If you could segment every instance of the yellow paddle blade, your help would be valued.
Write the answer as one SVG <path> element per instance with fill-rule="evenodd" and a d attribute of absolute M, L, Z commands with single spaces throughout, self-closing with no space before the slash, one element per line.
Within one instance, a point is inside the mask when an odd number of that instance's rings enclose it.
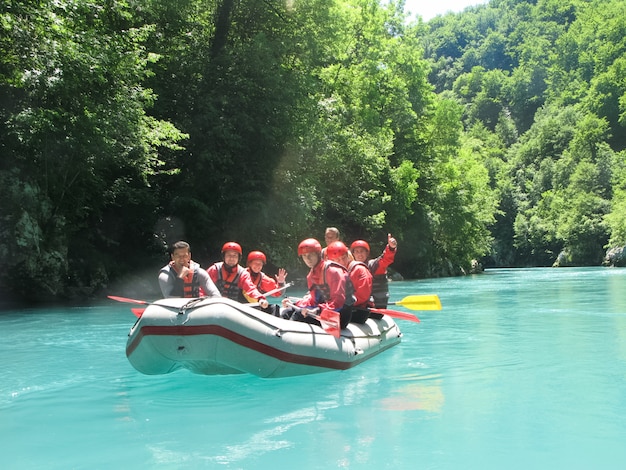
<path fill-rule="evenodd" d="M 399 305 L 403 306 L 409 309 L 416 310 L 441 310 L 442 306 L 439 297 L 433 294 L 431 295 L 411 295 L 406 297 L 399 301 L 395 302 L 390 302 L 390 304 Z"/>

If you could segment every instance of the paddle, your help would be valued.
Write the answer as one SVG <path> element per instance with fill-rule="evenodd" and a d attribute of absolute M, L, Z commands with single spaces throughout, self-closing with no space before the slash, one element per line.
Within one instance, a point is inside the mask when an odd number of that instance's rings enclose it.
<path fill-rule="evenodd" d="M 108 295 L 107 297 L 113 300 L 121 302 L 137 304 L 144 305 L 149 305 L 153 303 L 151 302 L 117 296 Z M 294 284 L 291 282 L 266 293 L 264 295 L 268 296 L 285 289 Z M 140 317 L 146 309 L 135 308 L 131 308 L 131 311 L 135 316 Z M 258 302 L 253 304 L 249 304 L 248 306 L 257 306 L 260 304 Z"/>
<path fill-rule="evenodd" d="M 107 297 L 113 300 L 115 300 L 119 302 L 131 303 L 135 304 L 148 305 L 152 303 L 147 301 L 127 298 L 123 297 L 115 296 L 108 295 Z"/>
<path fill-rule="evenodd" d="M 440 300 L 437 295 L 431 294 L 433 295 L 410 295 L 399 301 L 393 302 L 389 302 L 390 305 L 398 305 L 403 306 L 412 310 L 441 310 L 442 308 Z M 299 300 L 302 298 L 293 297 L 289 297 L 290 300 L 295 301 Z"/>
<path fill-rule="evenodd" d="M 399 301 L 393 302 L 389 302 L 390 305 L 400 305 L 412 310 L 441 310 L 442 306 L 439 297 L 433 294 L 431 295 L 410 295 L 406 297 Z"/>
<path fill-rule="evenodd" d="M 130 303 L 144 305 L 149 305 L 152 303 L 147 301 L 127 298 L 123 297 L 109 295 L 107 297 L 113 300 L 120 302 Z M 137 317 L 141 317 L 146 308 L 131 308 L 131 312 Z"/>
<path fill-rule="evenodd" d="M 289 282 L 282 286 L 272 290 L 263 294 L 266 298 L 282 290 L 286 289 L 292 285 L 293 285 L 293 282 Z M 254 303 L 249 303 L 244 305 L 251 307 L 255 307 L 259 306 L 259 302 L 252 302 Z"/>
<path fill-rule="evenodd" d="M 368 310 L 371 312 L 386 315 L 390 317 L 395 318 L 402 319 L 419 323 L 420 321 L 418 317 L 412 314 L 388 309 L 383 309 L 369 308 Z"/>
<path fill-rule="evenodd" d="M 144 300 L 140 300 L 122 297 L 118 296 L 108 295 L 107 298 L 120 302 L 130 303 L 144 305 L 149 305 L 154 302 L 149 302 Z M 290 282 L 281 287 L 273 290 L 264 295 L 271 295 L 294 284 Z"/>
<path fill-rule="evenodd" d="M 340 313 L 329 309 L 323 309 L 319 315 L 312 312 L 306 307 L 298 307 L 288 300 L 287 305 L 299 309 L 307 309 L 307 315 L 312 317 L 319 321 L 322 328 L 329 334 L 337 338 L 341 337 L 340 336 Z"/>
<path fill-rule="evenodd" d="M 391 305 L 401 305 L 413 310 L 441 310 L 441 303 L 439 297 L 433 294 L 434 295 L 410 295 L 399 301 L 395 302 L 390 302 Z M 387 309 L 368 308 L 370 312 L 386 315 L 390 317 L 416 322 L 420 322 L 419 318 L 413 314 Z M 296 298 L 290 298 L 290 300 L 300 300 Z"/>
<path fill-rule="evenodd" d="M 293 285 L 293 282 L 289 282 L 280 287 L 276 288 L 268 292 L 262 294 L 267 298 L 272 295 Z M 253 298 L 244 293 L 244 297 L 253 305 L 247 305 L 250 306 L 258 306 L 258 302 L 252 302 Z"/>
<path fill-rule="evenodd" d="M 287 283 L 282 286 L 265 293 L 263 294 L 267 297 L 268 296 L 270 296 L 293 285 L 295 283 L 291 282 L 288 282 L 290 283 Z"/>
<path fill-rule="evenodd" d="M 327 309 L 323 309 L 319 315 L 312 313 L 307 313 L 307 315 L 311 316 L 319 321 L 324 331 L 333 336 L 340 339 L 340 316 L 339 312 Z"/>
<path fill-rule="evenodd" d="M 143 308 L 131 308 L 131 312 L 137 317 L 141 317 L 144 312 L 147 309 Z"/>

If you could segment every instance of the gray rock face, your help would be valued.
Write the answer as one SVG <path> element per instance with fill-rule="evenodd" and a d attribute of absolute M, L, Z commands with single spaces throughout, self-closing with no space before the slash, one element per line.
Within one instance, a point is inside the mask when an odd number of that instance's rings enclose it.
<path fill-rule="evenodd" d="M 603 264 L 604 266 L 621 267 L 626 266 L 626 247 L 614 247 L 607 250 Z"/>

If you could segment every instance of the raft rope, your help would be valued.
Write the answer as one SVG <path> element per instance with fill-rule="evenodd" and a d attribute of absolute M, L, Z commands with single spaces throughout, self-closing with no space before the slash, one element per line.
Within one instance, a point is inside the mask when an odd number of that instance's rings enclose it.
<path fill-rule="evenodd" d="M 251 314 L 242 309 L 236 308 L 244 315 L 274 330 L 274 335 L 281 338 L 284 333 L 301 334 L 310 334 L 312 332 L 287 329 L 280 328 L 269 322 L 262 320 L 259 316 Z M 195 307 L 200 303 L 209 297 L 199 297 L 192 299 L 179 308 L 178 315 L 185 314 L 187 310 Z M 375 337 L 380 340 L 395 328 L 391 326 L 384 329 L 377 335 L 369 335 L 343 336 L 352 340 L 353 344 L 356 338 L 370 338 Z M 398 336 L 402 336 L 401 332 Z M 241 304 L 245 306 L 247 304 Z"/>
<path fill-rule="evenodd" d="M 206 299 L 208 297 L 199 297 L 193 299 L 181 306 L 178 312 L 179 315 L 185 314 L 187 309 L 193 308 L 194 307 L 199 303 Z"/>

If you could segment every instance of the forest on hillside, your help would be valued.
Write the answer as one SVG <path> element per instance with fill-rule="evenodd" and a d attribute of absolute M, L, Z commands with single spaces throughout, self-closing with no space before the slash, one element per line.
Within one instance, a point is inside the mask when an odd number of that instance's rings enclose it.
<path fill-rule="evenodd" d="M 204 266 L 219 259 L 222 243 L 235 239 L 246 251 L 263 250 L 269 258 L 268 272 L 282 265 L 296 276 L 305 273 L 295 251 L 299 241 L 310 236 L 323 240 L 324 227 L 339 226 L 344 240 L 368 239 L 376 255 L 392 232 L 400 246 L 393 268 L 408 279 L 468 273 L 473 259 L 487 266 L 601 265 L 607 249 L 626 246 L 626 3 L 621 0 L 498 0 L 424 22 L 407 20 L 402 1 L 351 0 L 6 0 L 0 7 L 0 252 L 5 262 L 0 278 L 0 297 L 5 300 L 43 301 L 92 298 L 144 273 L 154 276 L 167 259 L 167 244 L 182 238 L 191 242 L 194 258 Z"/>

